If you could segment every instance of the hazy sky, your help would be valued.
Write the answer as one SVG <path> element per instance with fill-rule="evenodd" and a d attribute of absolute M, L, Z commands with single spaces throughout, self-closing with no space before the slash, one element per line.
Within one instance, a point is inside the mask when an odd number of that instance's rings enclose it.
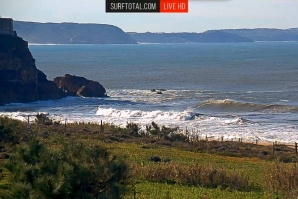
<path fill-rule="evenodd" d="M 126 31 L 144 32 L 148 31 L 155 32 L 200 32 L 212 29 L 235 28 L 289 28 L 298 27 L 298 0 L 204 0 L 189 0 L 189 13 L 185 14 L 153 13 L 105 13 L 105 0 L 0 0 L 0 14 L 3 17 L 10 17 L 16 20 L 42 22 L 66 22 L 89 23 L 111 24 L 119 27 Z"/>

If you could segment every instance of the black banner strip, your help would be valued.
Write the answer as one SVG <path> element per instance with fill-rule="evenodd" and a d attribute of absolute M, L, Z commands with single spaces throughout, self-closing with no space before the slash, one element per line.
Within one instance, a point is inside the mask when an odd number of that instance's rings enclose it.
<path fill-rule="evenodd" d="M 132 12 L 140 13 L 141 12 L 160 12 L 160 1 L 158 0 L 114 0 L 106 0 L 106 12 L 115 12 L 119 13 Z"/>

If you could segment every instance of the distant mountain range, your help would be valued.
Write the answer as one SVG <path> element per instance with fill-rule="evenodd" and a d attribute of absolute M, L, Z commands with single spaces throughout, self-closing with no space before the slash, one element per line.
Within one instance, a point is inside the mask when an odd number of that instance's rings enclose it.
<path fill-rule="evenodd" d="M 90 24 L 68 23 L 44 23 L 32 22 L 14 21 L 14 29 L 18 35 L 30 43 L 43 44 L 126 44 L 149 43 L 187 43 L 191 42 L 200 43 L 215 43 L 238 42 L 269 41 L 298 41 L 298 28 L 286 29 L 234 29 L 212 30 L 201 33 L 189 33 L 185 32 L 179 33 L 154 33 L 148 32 L 144 33 L 128 32 L 126 33 L 118 27 L 112 25 L 102 24 Z"/>

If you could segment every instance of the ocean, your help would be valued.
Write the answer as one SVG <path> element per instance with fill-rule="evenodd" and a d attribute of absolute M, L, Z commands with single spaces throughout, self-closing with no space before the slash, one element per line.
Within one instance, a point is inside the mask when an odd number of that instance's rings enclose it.
<path fill-rule="evenodd" d="M 106 122 L 124 126 L 129 122 L 134 122 L 139 124 L 144 128 L 153 121 L 160 125 L 180 128 L 194 134 L 212 139 L 236 139 L 241 138 L 245 141 L 249 141 L 294 143 L 298 141 L 298 42 L 256 42 L 252 43 L 237 43 L 203 44 L 194 43 L 182 44 L 151 44 L 129 45 L 29 45 L 30 50 L 36 61 L 37 68 L 43 71 L 51 81 L 56 76 L 67 74 L 82 76 L 100 82 L 107 90 L 108 98 L 90 98 L 70 97 L 58 100 L 41 101 L 23 104 L 10 104 L 0 107 L 0 115 L 5 115 L 25 121 L 28 114 L 47 113 L 55 120 L 66 120 L 70 122 Z M 161 89 L 162 94 L 150 91 Z"/>

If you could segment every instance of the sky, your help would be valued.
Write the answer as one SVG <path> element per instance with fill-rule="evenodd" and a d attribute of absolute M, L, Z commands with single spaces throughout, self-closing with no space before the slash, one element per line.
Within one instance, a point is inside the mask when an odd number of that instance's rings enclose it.
<path fill-rule="evenodd" d="M 280 28 L 282 29 L 298 27 L 298 0 L 204 0 L 189 0 L 189 13 L 105 13 L 105 0 L 0 0 L 0 16 L 7 17 L 22 21 L 47 22 L 64 22 L 87 23 L 109 24 L 117 26 L 127 32 L 202 32 L 206 30 L 240 28 Z"/>

